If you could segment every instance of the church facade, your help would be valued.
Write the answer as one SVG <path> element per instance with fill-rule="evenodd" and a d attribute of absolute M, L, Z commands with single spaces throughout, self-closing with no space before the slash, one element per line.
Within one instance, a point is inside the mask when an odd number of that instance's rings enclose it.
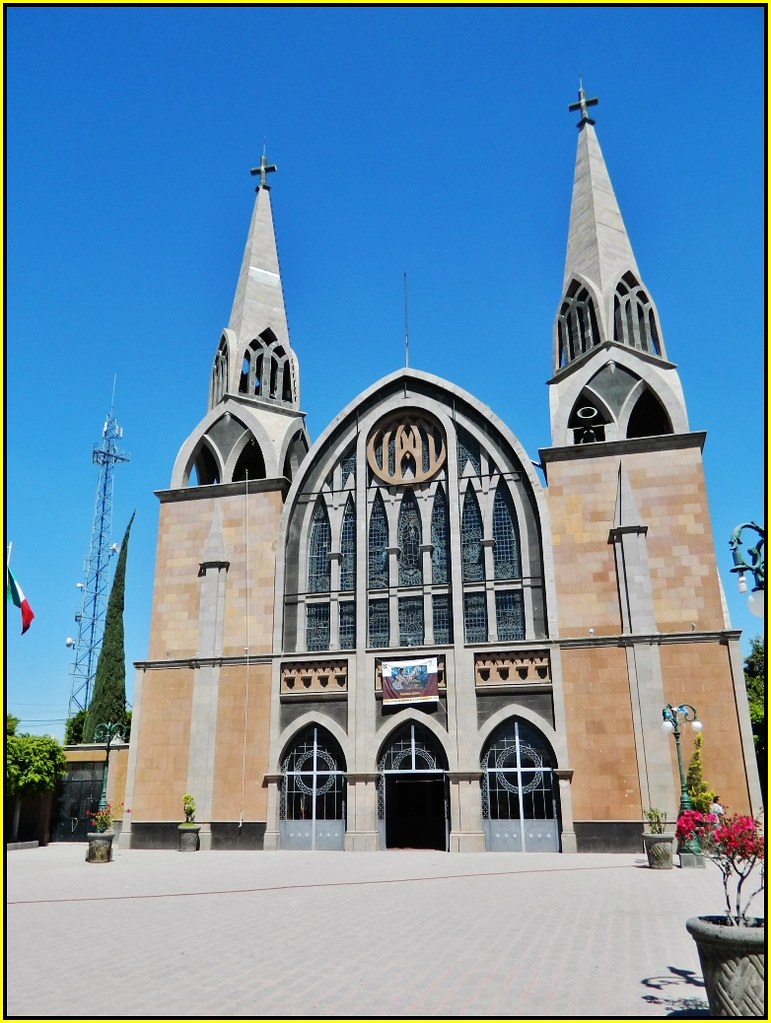
<path fill-rule="evenodd" d="M 658 313 L 635 259 L 582 89 L 578 144 L 562 297 L 554 324 L 553 375 L 548 384 L 552 442 L 531 458 L 508 423 L 455 383 L 407 367 L 371 384 L 312 443 L 301 412 L 299 363 L 289 338 L 265 156 L 229 325 L 218 343 L 210 378 L 208 411 L 182 445 L 161 500 L 150 648 L 137 670 L 122 845 L 135 848 L 174 845 L 184 792 L 195 796 L 202 848 L 381 850 L 392 847 L 424 847 L 452 851 L 639 851 L 644 809 L 654 805 L 676 817 L 680 788 L 674 742 L 661 727 L 664 707 L 694 702 L 707 728 L 706 773 L 733 810 L 759 813 L 761 803 L 737 631 L 730 628 L 718 572 L 702 460 L 705 433 L 691 430 L 677 368 L 669 358 Z"/>

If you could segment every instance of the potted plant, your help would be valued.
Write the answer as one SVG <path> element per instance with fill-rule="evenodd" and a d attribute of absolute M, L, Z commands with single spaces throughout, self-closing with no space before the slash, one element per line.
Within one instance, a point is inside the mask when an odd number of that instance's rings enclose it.
<path fill-rule="evenodd" d="M 678 818 L 676 835 L 683 840 L 697 839 L 706 857 L 717 865 L 722 875 L 724 898 L 724 913 L 694 917 L 686 920 L 686 927 L 697 945 L 711 1014 L 717 1017 L 765 1017 L 765 919 L 748 915 L 750 903 L 764 888 L 764 861 L 765 845 L 759 820 L 736 814 L 723 818 L 689 809 Z M 755 887 L 749 895 L 746 890 Z"/>
<path fill-rule="evenodd" d="M 195 815 L 196 805 L 194 797 L 187 792 L 183 797 L 183 809 L 185 820 L 178 825 L 179 843 L 179 851 L 196 851 L 199 847 L 199 840 L 200 824 L 195 823 Z"/>
<path fill-rule="evenodd" d="M 653 869 L 673 869 L 673 856 L 674 834 L 665 832 L 667 818 L 666 811 L 653 807 L 644 810 L 644 816 L 648 824 L 648 830 L 643 832 L 643 843 L 647 856 L 649 867 Z"/>
<path fill-rule="evenodd" d="M 112 845 L 114 834 L 112 828 L 114 816 L 114 812 L 111 802 L 94 810 L 87 811 L 87 817 L 89 817 L 94 828 L 93 832 L 87 833 L 88 847 L 86 861 L 93 863 L 110 862 L 112 858 Z"/>

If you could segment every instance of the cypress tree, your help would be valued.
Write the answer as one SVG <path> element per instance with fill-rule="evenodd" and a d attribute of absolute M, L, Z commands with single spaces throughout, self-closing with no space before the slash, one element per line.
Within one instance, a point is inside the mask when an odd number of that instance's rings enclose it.
<path fill-rule="evenodd" d="M 100 723 L 124 723 L 126 705 L 124 627 L 123 620 L 126 564 L 130 532 L 135 512 L 131 517 L 123 539 L 106 611 L 105 626 L 96 672 L 93 693 L 84 722 L 82 742 L 87 743 L 93 742 L 95 729 Z"/>

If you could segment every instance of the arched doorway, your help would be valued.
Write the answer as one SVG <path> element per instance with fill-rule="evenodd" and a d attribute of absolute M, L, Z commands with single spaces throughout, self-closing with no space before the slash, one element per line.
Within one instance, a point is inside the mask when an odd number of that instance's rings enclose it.
<path fill-rule="evenodd" d="M 381 848 L 423 848 L 447 851 L 449 844 L 449 791 L 447 777 L 447 759 L 441 744 L 429 730 L 417 723 L 411 722 L 400 727 L 392 735 L 378 761 L 378 821 Z"/>
<path fill-rule="evenodd" d="M 280 796 L 280 843 L 282 849 L 325 850 L 342 850 L 344 846 L 346 819 L 346 787 L 345 760 L 339 744 L 327 730 L 319 726 L 313 725 L 303 730 L 293 741 L 281 763 L 282 778 Z"/>
<path fill-rule="evenodd" d="M 488 851 L 560 851 L 559 806 L 557 784 L 554 770 L 557 766 L 553 751 L 544 736 L 532 725 L 522 719 L 512 718 L 494 731 L 484 749 L 480 762 L 483 771 L 482 786 L 482 817 Z"/>

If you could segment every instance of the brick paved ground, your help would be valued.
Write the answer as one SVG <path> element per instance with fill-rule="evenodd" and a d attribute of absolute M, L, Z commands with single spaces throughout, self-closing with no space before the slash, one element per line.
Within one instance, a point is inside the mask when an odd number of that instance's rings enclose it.
<path fill-rule="evenodd" d="M 651 871 L 642 855 L 453 854 L 425 851 L 365 853 L 117 851 L 111 864 L 87 864 L 85 844 L 57 844 L 7 852 L 6 1017 L 140 1017 L 440 1017 L 598 1018 L 706 1017 L 707 1005 L 696 949 L 684 926 L 688 916 L 721 911 L 722 888 L 717 868 Z"/>

